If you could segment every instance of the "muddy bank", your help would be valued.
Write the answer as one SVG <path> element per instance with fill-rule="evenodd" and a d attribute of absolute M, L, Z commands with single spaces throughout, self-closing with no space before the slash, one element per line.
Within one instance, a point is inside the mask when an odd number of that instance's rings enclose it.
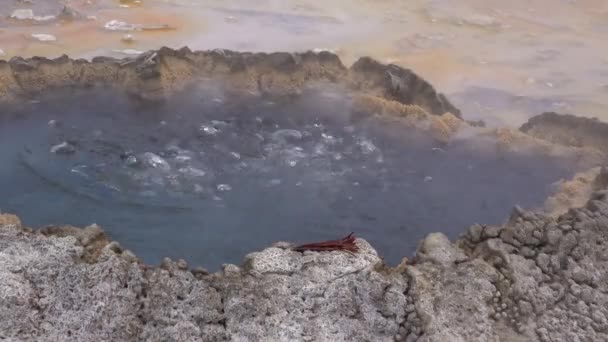
<path fill-rule="evenodd" d="M 459 117 L 461 113 L 441 94 L 437 93 L 430 84 L 409 70 L 393 65 L 384 65 L 366 57 L 359 60 L 348 70 L 337 56 L 329 52 L 285 53 L 241 53 L 224 50 L 191 52 L 187 47 L 177 50 L 163 48 L 157 51 L 150 51 L 135 58 L 115 59 L 103 57 L 93 58 L 91 62 L 81 59 L 74 60 L 64 55 L 56 59 L 36 57 L 28 59 L 16 57 L 7 62 L 0 62 L 0 100 L 7 102 L 35 98 L 40 92 L 55 89 L 106 86 L 126 91 L 134 96 L 150 101 L 161 101 L 173 93 L 197 82 L 205 82 L 207 78 L 223 79 L 227 86 L 236 91 L 266 95 L 298 95 L 305 86 L 317 81 L 326 81 L 342 84 L 354 89 L 374 94 L 409 105 L 415 105 L 432 114 L 440 115 L 449 112 Z"/>
<path fill-rule="evenodd" d="M 22 340 L 173 340 L 218 341 L 223 340 L 374 341 L 552 341 L 556 340 L 595 341 L 608 339 L 607 255 L 605 246 L 608 242 L 608 194 L 605 187 L 592 194 L 584 207 L 572 209 L 557 218 L 515 207 L 508 223 L 502 226 L 473 225 L 459 240 L 452 243 L 441 233 L 431 234 L 420 243 L 415 257 L 394 268 L 386 267 L 373 248 L 363 240 L 356 241 L 361 251 L 355 255 L 344 253 L 293 252 L 285 243 L 248 255 L 241 266 L 225 265 L 222 272 L 210 274 L 201 269 L 190 270 L 186 262 L 166 260 L 158 267 L 145 266 L 130 252 L 122 249 L 118 243 L 108 241 L 99 227 L 54 227 L 35 232 L 22 226 L 16 216 L 0 215 L 0 286 L 2 291 L 1 332 L 3 338 Z"/>

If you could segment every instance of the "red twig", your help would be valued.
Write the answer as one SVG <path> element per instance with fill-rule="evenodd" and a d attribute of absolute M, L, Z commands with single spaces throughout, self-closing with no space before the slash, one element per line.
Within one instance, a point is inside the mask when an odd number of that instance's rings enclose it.
<path fill-rule="evenodd" d="M 335 240 L 331 240 L 322 242 L 306 244 L 298 246 L 292 248 L 292 250 L 301 252 L 306 251 L 344 251 L 354 253 L 358 252 L 359 249 L 355 243 L 355 238 L 353 233 L 350 233 L 349 235 L 341 239 Z"/>

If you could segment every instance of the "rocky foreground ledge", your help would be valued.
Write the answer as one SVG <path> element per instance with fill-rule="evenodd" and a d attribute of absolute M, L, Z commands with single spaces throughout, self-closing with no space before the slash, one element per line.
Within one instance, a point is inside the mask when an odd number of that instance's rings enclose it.
<path fill-rule="evenodd" d="M 594 191 L 584 207 L 572 209 L 558 217 L 516 208 L 505 226 L 474 225 L 453 244 L 441 233 L 431 234 L 421 242 L 413 260 L 405 260 L 396 268 L 387 267 L 372 247 L 365 240 L 356 240 L 361 252 L 353 255 L 339 252 L 293 252 L 284 243 L 247 256 L 242 266 L 224 265 L 223 271 L 211 275 L 201 269 L 190 270 L 185 261 L 166 260 L 158 267 L 145 266 L 132 253 L 109 241 L 99 227 L 51 227 L 36 231 L 23 227 L 14 215 L 0 215 L 0 339 L 53 341 L 349 341 L 608 341 L 608 204 L 607 175 L 604 169 L 592 183 Z"/>

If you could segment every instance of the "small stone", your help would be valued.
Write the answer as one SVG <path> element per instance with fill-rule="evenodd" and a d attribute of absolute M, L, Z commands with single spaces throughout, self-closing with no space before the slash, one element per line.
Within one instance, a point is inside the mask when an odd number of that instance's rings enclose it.
<path fill-rule="evenodd" d="M 236 276 L 240 275 L 241 271 L 241 269 L 237 266 L 233 264 L 223 264 L 222 267 L 224 274 L 224 275 L 229 276 Z"/>
<path fill-rule="evenodd" d="M 129 263 L 133 263 L 138 261 L 138 259 L 134 253 L 129 250 L 125 250 L 121 255 L 122 258 Z"/>
<path fill-rule="evenodd" d="M 21 222 L 19 218 L 15 215 L 9 214 L 0 214 L 0 227 L 5 226 L 10 226 L 18 228 L 22 227 L 21 226 Z"/>
<path fill-rule="evenodd" d="M 498 236 L 500 233 L 501 228 L 500 227 L 492 226 L 486 226 L 484 230 L 483 231 L 483 236 L 487 238 L 491 238 L 498 237 Z"/>
<path fill-rule="evenodd" d="M 482 226 L 478 224 L 473 224 L 468 230 L 468 235 L 472 242 L 478 242 L 481 240 L 481 236 L 483 231 L 483 227 Z"/>
<path fill-rule="evenodd" d="M 166 270 L 170 270 L 172 267 L 172 261 L 170 258 L 166 257 L 161 261 L 160 268 Z"/>
<path fill-rule="evenodd" d="M 410 334 L 406 339 L 405 341 L 408 342 L 414 342 L 418 340 L 418 335 L 416 334 Z"/>
<path fill-rule="evenodd" d="M 177 267 L 181 270 L 187 270 L 188 266 L 187 262 L 183 259 L 179 259 L 177 263 Z"/>
<path fill-rule="evenodd" d="M 104 235 L 103 231 L 97 224 L 93 224 L 81 230 L 80 239 L 79 237 L 80 242 L 83 246 L 87 246 L 94 242 L 96 240 Z"/>
<path fill-rule="evenodd" d="M 123 250 L 119 243 L 115 241 L 112 241 L 107 245 L 103 248 L 110 250 L 115 253 L 117 254 L 121 254 L 123 251 Z"/>
<path fill-rule="evenodd" d="M 210 274 L 205 268 L 199 267 L 197 267 L 191 271 L 194 276 L 199 277 L 205 276 Z"/>

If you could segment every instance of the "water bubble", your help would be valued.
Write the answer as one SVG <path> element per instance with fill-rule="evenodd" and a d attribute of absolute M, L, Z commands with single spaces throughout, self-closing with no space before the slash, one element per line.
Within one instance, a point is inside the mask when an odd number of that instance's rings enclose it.
<path fill-rule="evenodd" d="M 89 175 L 85 173 L 82 169 L 86 168 L 86 165 L 80 165 L 75 167 L 70 170 L 71 172 L 79 175 L 85 178 L 89 178 Z"/>
<path fill-rule="evenodd" d="M 283 180 L 279 179 L 276 178 L 271 180 L 267 183 L 271 186 L 276 186 L 281 184 Z"/>
<path fill-rule="evenodd" d="M 76 151 L 75 147 L 71 144 L 67 142 L 62 142 L 62 143 L 52 146 L 50 150 L 51 153 L 60 154 L 72 154 L 76 152 Z"/>
<path fill-rule="evenodd" d="M 134 167 L 139 165 L 139 161 L 137 158 L 137 157 L 130 155 L 132 156 L 128 156 L 125 161 L 125 164 L 130 167 Z"/>
<path fill-rule="evenodd" d="M 178 179 L 176 174 L 170 174 L 172 175 L 168 175 L 167 178 L 170 185 L 176 188 L 180 186 L 180 183 Z"/>
<path fill-rule="evenodd" d="M 370 154 L 376 151 L 377 147 L 375 146 L 371 140 L 363 138 L 359 138 L 357 142 L 363 154 Z"/>
<path fill-rule="evenodd" d="M 116 185 L 105 182 L 104 181 L 101 185 L 110 190 L 111 190 L 115 192 L 121 192 L 122 190 L 117 186 Z"/>
<path fill-rule="evenodd" d="M 170 166 L 164 159 L 157 155 L 151 152 L 147 152 L 142 155 L 142 157 L 143 161 L 148 165 L 154 168 L 159 169 L 164 171 L 168 171 L 172 168 Z"/>
<path fill-rule="evenodd" d="M 177 155 L 175 158 L 176 161 L 182 163 L 188 163 L 186 162 L 191 161 L 192 157 L 188 155 L 179 154 L 181 155 Z"/>
<path fill-rule="evenodd" d="M 319 143 L 315 145 L 314 150 L 314 154 L 318 156 L 321 156 L 326 154 L 327 153 L 327 149 L 325 145 L 321 143 Z"/>
<path fill-rule="evenodd" d="M 272 138 L 273 140 L 277 140 L 283 142 L 297 141 L 302 139 L 302 134 L 300 131 L 292 129 L 282 129 L 276 131 L 272 133 Z"/>
<path fill-rule="evenodd" d="M 322 133 L 321 136 L 324 141 L 328 144 L 332 145 L 337 143 L 340 140 L 333 136 L 325 133 Z"/>
<path fill-rule="evenodd" d="M 189 166 L 188 167 L 180 168 L 178 171 L 188 176 L 197 177 L 204 177 L 206 174 L 206 172 L 202 170 Z"/>
<path fill-rule="evenodd" d="M 232 187 L 228 184 L 221 184 L 217 185 L 217 190 L 222 192 L 231 191 L 232 189 Z"/>
<path fill-rule="evenodd" d="M 213 126 L 205 125 L 204 124 L 200 126 L 199 131 L 207 135 L 215 135 L 219 133 L 221 131 Z"/>
<path fill-rule="evenodd" d="M 351 134 L 355 132 L 355 127 L 351 125 L 352 126 L 346 126 L 344 127 L 344 131 Z"/>

